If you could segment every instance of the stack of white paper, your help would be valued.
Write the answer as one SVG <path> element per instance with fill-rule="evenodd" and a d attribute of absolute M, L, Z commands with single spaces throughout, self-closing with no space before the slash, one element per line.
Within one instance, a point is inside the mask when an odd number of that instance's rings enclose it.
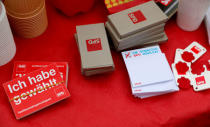
<path fill-rule="evenodd" d="M 128 51 L 122 52 L 123 59 L 124 59 L 129 76 L 133 95 L 137 97 L 144 98 L 159 95 L 176 91 L 180 90 L 177 86 L 172 72 L 165 56 L 161 51 L 159 47 L 160 46 L 152 46 L 146 48 Z"/>

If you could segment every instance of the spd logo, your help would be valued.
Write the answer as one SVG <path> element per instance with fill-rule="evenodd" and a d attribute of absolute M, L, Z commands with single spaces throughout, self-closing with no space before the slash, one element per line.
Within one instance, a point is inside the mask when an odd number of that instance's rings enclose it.
<path fill-rule="evenodd" d="M 206 84 L 206 81 L 204 76 L 200 76 L 202 77 L 198 77 L 194 80 L 196 80 L 196 85 L 202 85 Z"/>
<path fill-rule="evenodd" d="M 18 64 L 16 70 L 18 72 L 25 72 L 26 70 L 26 65 L 24 64 Z"/>
<path fill-rule="evenodd" d="M 87 50 L 88 52 L 93 51 L 102 50 L 101 39 L 99 38 L 95 38 L 97 39 L 92 39 L 86 40 Z"/>
<path fill-rule="evenodd" d="M 191 50 L 196 54 L 198 54 L 202 51 L 201 50 L 199 47 L 195 46 L 194 47 L 193 46 Z"/>
<path fill-rule="evenodd" d="M 147 19 L 145 17 L 140 10 L 137 11 L 133 12 L 128 14 L 129 17 L 134 24 L 141 22 Z"/>
<path fill-rule="evenodd" d="M 61 87 L 59 87 L 54 90 L 57 97 L 61 97 L 61 96 L 65 95 L 65 93 L 63 87 L 59 86 Z"/>

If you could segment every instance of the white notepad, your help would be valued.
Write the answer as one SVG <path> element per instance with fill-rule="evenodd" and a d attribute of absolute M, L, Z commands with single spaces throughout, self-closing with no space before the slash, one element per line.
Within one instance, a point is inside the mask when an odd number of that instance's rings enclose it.
<path fill-rule="evenodd" d="M 128 59 L 127 58 L 125 63 L 130 77 L 130 79 L 132 83 L 133 87 L 143 86 L 146 85 L 161 82 L 168 81 L 173 79 L 173 75 L 171 71 L 170 72 L 170 67 L 167 61 L 166 60 L 165 55 L 161 53 L 157 54 L 153 54 L 144 56 L 135 57 Z"/>
<path fill-rule="evenodd" d="M 162 53 L 159 47 L 160 46 L 152 46 L 146 48 L 128 51 L 122 52 L 122 55 L 128 72 L 131 84 L 132 92 L 133 95 L 138 97 L 143 98 L 159 95 L 176 91 L 180 90 L 179 89 L 176 84 L 174 77 L 167 60 L 165 54 Z"/>

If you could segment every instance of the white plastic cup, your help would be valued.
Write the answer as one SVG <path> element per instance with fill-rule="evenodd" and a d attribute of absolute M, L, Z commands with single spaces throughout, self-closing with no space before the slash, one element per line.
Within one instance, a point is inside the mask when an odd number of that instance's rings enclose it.
<path fill-rule="evenodd" d="M 178 12 L 177 19 L 177 23 L 180 28 L 186 31 L 193 31 L 197 29 L 198 29 L 204 18 L 208 8 L 210 5 L 210 0 L 179 0 Z"/>
<path fill-rule="evenodd" d="M 16 51 L 16 48 L 12 33 L 10 28 L 6 13 L 6 10 L 2 2 L 0 0 L 0 66 L 2 66 L 6 64 L 12 60 L 15 55 Z"/>
<path fill-rule="evenodd" d="M 205 19 L 205 21 L 207 32 L 209 44 L 210 46 L 210 8 L 209 6 Z"/>

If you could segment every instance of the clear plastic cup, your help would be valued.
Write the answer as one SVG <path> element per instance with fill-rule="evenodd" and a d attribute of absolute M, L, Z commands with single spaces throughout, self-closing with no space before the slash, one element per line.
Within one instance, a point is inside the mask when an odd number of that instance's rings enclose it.
<path fill-rule="evenodd" d="M 210 5 L 210 0 L 179 0 L 179 4 L 177 18 L 177 23 L 180 28 L 186 31 L 193 31 L 197 29 L 198 29 L 204 18 L 208 8 Z"/>

